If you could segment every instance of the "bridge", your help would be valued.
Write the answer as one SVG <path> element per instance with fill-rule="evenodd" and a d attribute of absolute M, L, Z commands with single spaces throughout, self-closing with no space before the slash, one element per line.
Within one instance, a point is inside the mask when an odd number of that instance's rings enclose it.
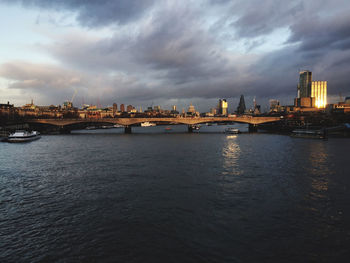
<path fill-rule="evenodd" d="M 245 115 L 240 116 L 232 117 L 161 117 L 123 118 L 87 118 L 65 119 L 32 119 L 27 121 L 27 123 L 32 123 L 45 124 L 57 126 L 63 129 L 69 130 L 69 126 L 79 124 L 90 124 L 94 123 L 115 124 L 123 125 L 125 128 L 125 133 L 131 133 L 131 126 L 139 124 L 145 122 L 162 123 L 171 124 L 183 124 L 188 125 L 188 131 L 191 132 L 192 130 L 191 126 L 194 125 L 204 123 L 232 122 L 249 124 L 249 131 L 256 131 L 259 124 L 281 121 L 281 117 L 265 117 Z"/>

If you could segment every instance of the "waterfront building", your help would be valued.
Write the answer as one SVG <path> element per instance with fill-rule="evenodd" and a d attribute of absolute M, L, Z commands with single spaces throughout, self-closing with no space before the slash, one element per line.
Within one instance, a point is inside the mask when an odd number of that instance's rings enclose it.
<path fill-rule="evenodd" d="M 222 115 L 227 116 L 228 112 L 227 110 L 228 106 L 227 100 L 225 99 L 220 99 L 218 105 L 218 111 L 220 115 Z"/>
<path fill-rule="evenodd" d="M 311 96 L 313 99 L 313 106 L 317 108 L 325 108 L 327 103 L 327 81 L 312 81 L 311 92 Z"/>
<path fill-rule="evenodd" d="M 299 81 L 297 89 L 297 98 L 295 98 L 294 106 L 302 110 L 306 110 L 311 111 L 309 110 L 325 109 L 327 102 L 327 81 L 312 81 L 312 72 L 306 70 L 300 72 L 299 77 Z"/>

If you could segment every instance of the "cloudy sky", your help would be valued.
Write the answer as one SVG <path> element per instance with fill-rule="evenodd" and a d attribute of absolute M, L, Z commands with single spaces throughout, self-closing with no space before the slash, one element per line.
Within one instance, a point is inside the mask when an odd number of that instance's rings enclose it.
<path fill-rule="evenodd" d="M 74 104 L 78 106 L 83 103 L 109 105 L 114 102 L 144 107 L 159 104 L 165 109 L 173 104 L 184 107 L 191 102 L 203 112 L 214 106 L 218 98 L 227 98 L 231 109 L 236 109 L 240 94 L 244 94 L 248 103 L 256 96 L 257 102 L 265 106 L 271 98 L 278 99 L 285 104 L 291 104 L 295 96 L 299 69 L 308 69 L 312 71 L 314 80 L 328 80 L 329 102 L 337 101 L 340 93 L 344 96 L 350 96 L 350 2 L 346 0 L 231 0 L 98 0 L 0 0 L 0 103 L 10 102 L 20 106 L 33 98 L 38 105 L 59 104 L 66 100 L 70 100 L 75 90 L 77 91 Z"/>

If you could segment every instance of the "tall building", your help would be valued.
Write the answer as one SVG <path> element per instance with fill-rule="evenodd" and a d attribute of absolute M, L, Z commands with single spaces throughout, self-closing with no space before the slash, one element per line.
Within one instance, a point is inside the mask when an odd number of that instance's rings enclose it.
<path fill-rule="evenodd" d="M 325 108 L 327 103 L 327 81 L 312 81 L 311 90 L 311 96 L 313 99 L 313 106 L 319 108 Z"/>
<path fill-rule="evenodd" d="M 218 105 L 218 110 L 219 114 L 226 116 L 227 116 L 228 111 L 227 113 L 228 104 L 226 99 L 220 99 Z"/>
<path fill-rule="evenodd" d="M 237 108 L 237 113 L 240 114 L 244 114 L 246 109 L 244 97 L 245 96 L 241 95 L 239 104 Z"/>
<path fill-rule="evenodd" d="M 299 74 L 298 93 L 297 98 L 300 98 L 311 97 L 311 88 L 312 76 L 312 72 L 305 70 L 306 71 L 301 71 Z"/>
<path fill-rule="evenodd" d="M 117 104 L 115 103 L 113 103 L 113 117 L 115 115 L 118 110 Z"/>
<path fill-rule="evenodd" d="M 306 70 L 300 72 L 299 78 L 298 89 L 298 94 L 295 100 L 295 106 L 302 108 L 325 108 L 327 103 L 327 81 L 312 81 L 312 72 Z"/>
<path fill-rule="evenodd" d="M 120 110 L 121 112 L 125 112 L 125 105 L 123 104 L 120 105 Z"/>

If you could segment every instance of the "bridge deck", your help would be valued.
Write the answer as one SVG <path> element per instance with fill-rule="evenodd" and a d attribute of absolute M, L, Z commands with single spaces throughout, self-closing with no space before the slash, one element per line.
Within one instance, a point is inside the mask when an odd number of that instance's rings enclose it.
<path fill-rule="evenodd" d="M 122 125 L 127 126 L 138 124 L 145 122 L 158 122 L 178 124 L 184 124 L 191 125 L 204 123 L 223 122 L 231 122 L 244 123 L 256 125 L 266 123 L 279 121 L 282 119 L 279 117 L 267 117 L 245 116 L 239 116 L 235 117 L 182 117 L 150 118 L 103 118 L 95 119 L 97 118 L 73 119 L 33 119 L 26 122 L 32 123 L 36 123 L 47 124 L 58 126 L 63 126 L 76 124 L 83 123 L 103 123 L 118 124 Z"/>

